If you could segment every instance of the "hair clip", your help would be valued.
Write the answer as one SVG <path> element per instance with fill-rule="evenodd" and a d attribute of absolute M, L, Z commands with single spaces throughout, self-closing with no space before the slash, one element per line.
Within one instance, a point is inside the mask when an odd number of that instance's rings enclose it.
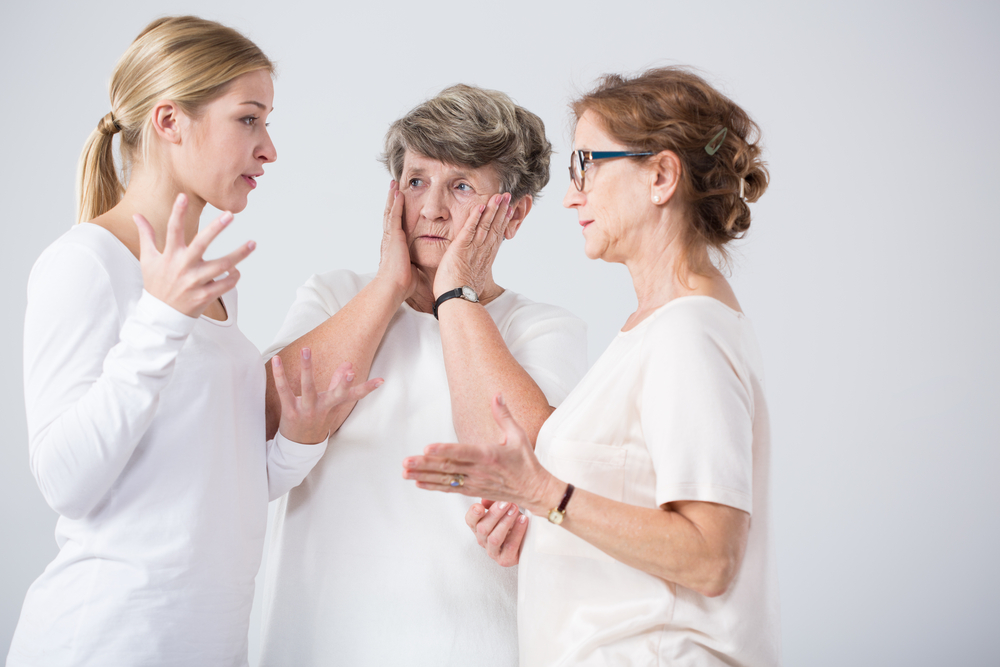
<path fill-rule="evenodd" d="M 744 178 L 740 178 L 740 189 L 739 196 L 741 200 L 746 201 L 745 199 L 744 192 L 746 182 Z"/>
<path fill-rule="evenodd" d="M 708 144 L 705 146 L 705 150 L 710 156 L 714 156 L 721 146 L 727 134 L 727 128 L 723 127 L 719 132 L 715 134 Z"/>

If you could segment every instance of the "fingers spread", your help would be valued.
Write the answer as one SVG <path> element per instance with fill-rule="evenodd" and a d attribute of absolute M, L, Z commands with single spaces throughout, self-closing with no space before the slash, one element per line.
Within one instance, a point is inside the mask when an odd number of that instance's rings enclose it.
<path fill-rule="evenodd" d="M 201 259 L 210 244 L 229 224 L 233 219 L 232 213 L 226 211 L 213 221 L 206 227 L 198 232 L 188 248 L 188 257 L 192 260 Z M 179 247 L 183 247 L 183 228 L 181 228 L 181 242 Z"/>
<path fill-rule="evenodd" d="M 155 233 L 150 223 L 141 214 L 137 214 L 132 217 L 136 225 L 140 244 L 140 259 L 147 258 L 155 254 L 159 254 L 156 248 L 155 241 Z"/>
<path fill-rule="evenodd" d="M 316 392 L 314 382 L 311 360 L 311 350 L 305 346 L 300 353 L 301 359 L 300 382 L 302 407 L 307 412 L 311 412 L 316 403 Z"/>
<path fill-rule="evenodd" d="M 184 214 L 186 211 L 188 202 L 186 195 L 180 193 L 175 200 L 168 221 L 164 252 L 178 248 L 183 248 L 185 244 L 184 225 Z"/>

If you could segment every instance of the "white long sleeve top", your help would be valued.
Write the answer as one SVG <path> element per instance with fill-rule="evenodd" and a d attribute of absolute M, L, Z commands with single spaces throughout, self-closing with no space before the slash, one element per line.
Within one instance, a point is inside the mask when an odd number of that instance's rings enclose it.
<path fill-rule="evenodd" d="M 223 296 L 228 319 L 190 318 L 144 292 L 139 261 L 106 229 L 87 223 L 75 226 L 42 253 L 29 278 L 24 351 L 25 387 L 31 469 L 46 500 L 60 515 L 55 531 L 60 553 L 28 591 L 8 658 L 7 665 L 246 665 L 247 625 L 263 546 L 268 502 L 298 484 L 323 454 L 326 445 L 301 445 L 280 438 L 265 443 L 263 361 L 256 347 L 238 330 L 236 290 Z"/>

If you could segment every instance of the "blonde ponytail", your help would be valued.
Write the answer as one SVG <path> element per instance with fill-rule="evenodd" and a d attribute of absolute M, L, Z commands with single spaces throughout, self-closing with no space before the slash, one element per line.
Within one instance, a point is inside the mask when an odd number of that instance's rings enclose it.
<path fill-rule="evenodd" d="M 158 101 L 169 98 L 189 115 L 196 116 L 200 108 L 223 94 L 231 81 L 246 73 L 263 70 L 273 74 L 275 66 L 255 44 L 237 31 L 215 22 L 192 16 L 160 18 L 149 24 L 124 53 L 113 72 L 110 85 L 111 111 L 103 117 L 87 140 L 80 159 L 77 182 L 78 222 L 89 221 L 111 209 L 121 201 L 127 184 L 120 179 L 114 162 L 113 137 L 120 132 L 120 151 L 123 174 L 128 174 L 137 162 L 144 161 L 152 134 L 151 111 Z"/>
<path fill-rule="evenodd" d="M 118 176 L 115 165 L 113 151 L 113 137 L 121 129 L 110 112 L 102 118 L 97 127 L 88 138 L 79 162 L 77 181 L 78 222 L 84 222 L 94 219 L 114 207 L 121 199 L 124 193 L 124 188 Z"/>

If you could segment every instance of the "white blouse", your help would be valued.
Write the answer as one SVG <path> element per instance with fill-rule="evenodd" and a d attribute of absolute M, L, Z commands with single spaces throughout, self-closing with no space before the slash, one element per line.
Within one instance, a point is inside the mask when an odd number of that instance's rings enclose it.
<path fill-rule="evenodd" d="M 752 514 L 747 548 L 739 573 L 726 594 L 712 599 L 618 562 L 589 543 L 539 516 L 531 524 L 520 557 L 518 615 L 521 664 L 527 667 L 565 665 L 775 665 L 781 660 L 777 587 L 769 521 L 768 478 L 770 451 L 769 419 L 762 388 L 762 365 L 751 323 L 741 314 L 710 297 L 685 297 L 669 302 L 633 329 L 620 334 L 540 430 L 536 450 L 541 463 L 559 479 L 608 498 L 641 507 L 656 508 L 673 501 L 692 500 L 724 504 Z M 572 499 L 566 513 L 573 515 Z"/>

